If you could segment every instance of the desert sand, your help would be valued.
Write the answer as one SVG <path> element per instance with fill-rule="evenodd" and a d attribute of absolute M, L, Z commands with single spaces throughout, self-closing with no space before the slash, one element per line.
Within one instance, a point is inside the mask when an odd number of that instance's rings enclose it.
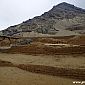
<path fill-rule="evenodd" d="M 73 81 L 77 80 L 75 79 L 70 78 L 55 76 L 35 73 L 20 69 L 16 67 L 4 66 L 5 67 L 1 66 L 0 69 L 0 85 L 48 85 L 46 84 L 51 85 L 74 85 L 73 82 Z M 57 67 L 72 68 L 77 69 L 75 68 L 85 69 L 85 55 L 83 54 L 81 58 L 81 55 L 57 55 L 53 56 L 43 55 L 32 55 L 16 54 L 12 54 L 0 53 L 0 59 L 4 61 L 8 61 L 14 64 L 14 65 L 19 64 L 23 64 L 28 65 L 26 64 L 37 65 L 41 65 L 48 66 Z"/>
<path fill-rule="evenodd" d="M 74 80 L 70 79 L 69 79 L 57 77 L 46 75 L 44 75 L 32 73 L 25 71 L 22 70 L 14 67 L 15 68 L 9 67 L 0 67 L 0 85 L 73 85 L 72 81 Z"/>

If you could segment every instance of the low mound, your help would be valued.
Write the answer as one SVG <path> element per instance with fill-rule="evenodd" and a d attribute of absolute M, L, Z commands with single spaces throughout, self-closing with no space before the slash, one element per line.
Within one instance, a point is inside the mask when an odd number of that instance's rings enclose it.
<path fill-rule="evenodd" d="M 5 40 L 0 40 L 0 46 L 10 46 L 10 41 L 7 39 L 3 39 Z"/>
<path fill-rule="evenodd" d="M 72 44 L 81 45 L 85 45 L 85 35 L 80 35 L 82 36 L 76 36 L 68 40 L 68 43 Z"/>
<path fill-rule="evenodd" d="M 17 65 L 18 68 L 31 72 L 35 73 L 39 73 L 48 75 L 57 76 L 61 76 L 69 78 L 78 79 L 80 80 L 85 79 L 85 69 L 79 69 L 65 68 L 61 68 L 48 66 L 40 65 L 30 65 L 21 64 Z"/>
<path fill-rule="evenodd" d="M 25 46 L 15 46 L 9 49 L 0 50 L 1 52 L 10 53 L 18 53 L 31 54 L 43 54 L 50 55 L 63 54 L 76 54 L 85 53 L 85 47 L 84 46 L 82 47 L 78 46 L 80 47 L 55 47 L 42 45 L 40 44 L 39 46 L 39 42 L 38 44 L 32 44 Z"/>
<path fill-rule="evenodd" d="M 51 38 L 38 38 L 34 41 L 36 42 L 47 43 L 57 44 L 55 43 L 65 43 L 67 42 L 63 39 L 59 39 Z"/>

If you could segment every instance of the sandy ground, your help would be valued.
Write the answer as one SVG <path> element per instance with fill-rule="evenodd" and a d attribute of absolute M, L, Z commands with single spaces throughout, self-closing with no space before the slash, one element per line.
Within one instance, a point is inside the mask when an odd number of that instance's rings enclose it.
<path fill-rule="evenodd" d="M 54 76 L 46 75 L 38 74 L 29 72 L 15 67 L 0 67 L 0 85 L 74 85 L 73 82 L 73 81 L 77 81 L 76 80 L 67 78 Z M 0 59 L 5 61 L 9 61 L 15 64 L 26 64 L 41 65 L 50 66 L 57 67 L 76 68 L 81 68 L 85 69 L 85 55 L 57 55 L 53 56 L 41 55 L 36 55 L 38 56 L 32 55 L 28 55 L 16 54 L 12 54 L 0 53 Z M 82 84 L 77 84 L 80 85 Z"/>
<path fill-rule="evenodd" d="M 7 67 L 0 67 L 0 85 L 74 85 L 72 81 L 75 81 L 71 79 L 68 79 L 57 77 L 46 75 L 37 74 L 24 71 L 17 68 Z"/>
<path fill-rule="evenodd" d="M 0 59 L 5 61 L 9 61 L 15 64 L 28 64 L 39 65 L 43 65 L 57 67 L 65 67 L 70 68 L 68 67 L 73 68 L 84 68 L 85 70 L 85 55 L 57 55 L 53 56 L 43 55 L 38 55 L 36 56 L 32 55 L 28 55 L 16 54 L 12 54 L 0 53 Z"/>

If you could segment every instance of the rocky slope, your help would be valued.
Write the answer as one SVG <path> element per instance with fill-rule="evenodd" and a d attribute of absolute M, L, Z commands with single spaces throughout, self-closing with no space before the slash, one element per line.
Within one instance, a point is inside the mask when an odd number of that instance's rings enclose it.
<path fill-rule="evenodd" d="M 4 35 L 13 36 L 21 36 L 25 37 L 32 36 L 61 36 L 74 35 L 85 34 L 85 10 L 80 8 L 76 7 L 73 5 L 63 2 L 64 3 L 61 3 L 55 6 L 50 10 L 47 12 L 46 12 L 40 16 L 37 16 L 32 19 L 30 19 L 26 21 L 25 21 L 20 24 L 13 26 L 11 26 L 6 29 L 2 31 Z"/>

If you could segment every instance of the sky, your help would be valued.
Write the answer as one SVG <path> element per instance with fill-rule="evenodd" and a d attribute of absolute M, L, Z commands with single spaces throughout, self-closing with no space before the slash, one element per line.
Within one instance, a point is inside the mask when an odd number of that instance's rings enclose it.
<path fill-rule="evenodd" d="M 85 0 L 0 0 L 0 30 L 6 29 L 7 27 L 21 23 L 24 21 L 25 21 L 32 18 L 36 16 L 39 16 L 45 12 L 49 11 L 53 6 L 58 4 L 62 2 L 66 2 L 74 5 L 78 7 L 83 8 L 85 9 Z"/>

